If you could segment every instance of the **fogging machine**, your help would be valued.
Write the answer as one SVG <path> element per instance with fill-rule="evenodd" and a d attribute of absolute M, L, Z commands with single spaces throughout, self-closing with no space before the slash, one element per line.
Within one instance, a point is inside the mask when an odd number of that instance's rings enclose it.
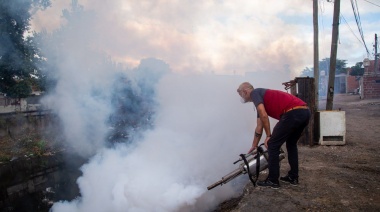
<path fill-rule="evenodd" d="M 233 179 L 243 174 L 248 174 L 248 177 L 255 187 L 256 186 L 256 182 L 259 176 L 259 173 L 267 168 L 268 168 L 268 154 L 267 150 L 263 148 L 263 143 L 256 149 L 248 154 L 240 154 L 241 158 L 233 163 L 234 164 L 241 162 L 238 168 L 226 175 L 220 180 L 213 184 L 207 187 L 209 191 L 217 186 L 222 185 L 227 183 Z M 284 150 L 280 149 L 279 159 L 280 161 L 285 158 Z"/>

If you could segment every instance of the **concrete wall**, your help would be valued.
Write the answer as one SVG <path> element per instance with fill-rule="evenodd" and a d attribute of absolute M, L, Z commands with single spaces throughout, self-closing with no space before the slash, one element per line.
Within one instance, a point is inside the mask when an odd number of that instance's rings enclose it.
<path fill-rule="evenodd" d="M 45 156 L 30 158 L 23 158 L 0 165 L 0 211 L 48 211 L 53 202 L 60 200 L 71 200 L 80 195 L 76 182 L 81 173 L 79 169 L 87 160 L 75 155 L 67 155 L 63 152 L 50 156 Z"/>
<path fill-rule="evenodd" d="M 50 113 L 50 111 L 39 111 L 37 112 L 26 112 L 14 113 L 0 114 L 0 138 L 7 136 L 13 137 L 18 136 L 23 133 L 27 133 L 29 132 L 43 130 L 53 126 L 58 123 L 55 115 Z"/>
<path fill-rule="evenodd" d="M 31 96 L 27 98 L 23 98 L 17 99 L 6 97 L 2 95 L 0 95 L 0 114 L 3 113 L 11 113 L 24 112 L 31 111 L 46 110 L 47 108 L 43 106 L 40 102 L 41 97 L 43 96 Z"/>
<path fill-rule="evenodd" d="M 77 179 L 81 174 L 79 167 L 85 163 L 86 159 L 80 157 L 69 153 L 69 151 L 59 149 L 58 153 L 53 148 L 53 152 L 49 150 L 48 154 L 35 155 L 17 155 L 9 160 L 0 161 L 0 211 L 48 211 L 52 203 L 64 199 L 71 200 L 80 194 L 76 184 Z M 26 135 L 30 136 L 35 131 L 42 131 L 59 136 L 59 131 L 55 131 L 56 128 L 60 129 L 59 121 L 58 117 L 48 111 L 39 111 L 35 112 L 22 112 L 16 113 L 0 114 L 0 137 L 10 137 L 16 141 L 18 137 Z"/>

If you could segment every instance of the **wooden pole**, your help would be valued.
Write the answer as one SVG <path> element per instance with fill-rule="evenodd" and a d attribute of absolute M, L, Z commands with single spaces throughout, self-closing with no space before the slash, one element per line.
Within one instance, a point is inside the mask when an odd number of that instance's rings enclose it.
<path fill-rule="evenodd" d="M 374 73 L 377 74 L 378 74 L 378 67 L 377 69 L 378 65 L 378 56 L 377 49 L 378 51 L 377 46 L 377 41 L 378 43 L 377 38 L 377 34 L 375 34 L 375 42 L 374 46 L 375 50 L 375 58 Z"/>
<path fill-rule="evenodd" d="M 332 34 L 331 49 L 330 64 L 329 77 L 327 93 L 326 110 L 332 110 L 333 108 L 334 87 L 335 75 L 336 64 L 337 54 L 337 47 L 338 41 L 339 27 L 340 7 L 340 0 L 335 0 L 334 5 L 333 27 Z"/>
<path fill-rule="evenodd" d="M 313 17 L 314 37 L 314 73 L 315 93 L 315 111 L 318 111 L 319 103 L 319 43 L 318 36 L 319 32 L 318 25 L 318 0 L 313 0 Z"/>

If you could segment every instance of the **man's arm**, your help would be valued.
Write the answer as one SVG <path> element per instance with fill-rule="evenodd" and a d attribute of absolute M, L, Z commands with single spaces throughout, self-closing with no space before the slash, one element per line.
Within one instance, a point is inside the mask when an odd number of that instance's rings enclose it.
<path fill-rule="evenodd" d="M 259 104 L 257 107 L 257 110 L 259 114 L 260 119 L 262 123 L 262 126 L 267 136 L 267 137 L 271 136 L 270 127 L 269 117 L 267 113 L 263 104 Z"/>
<path fill-rule="evenodd" d="M 249 153 L 256 149 L 260 140 L 262 136 L 263 128 L 262 122 L 259 117 L 258 119 L 257 117 L 257 124 L 256 126 L 253 140 L 252 145 L 249 151 L 247 152 Z"/>
<path fill-rule="evenodd" d="M 264 141 L 266 147 L 268 148 L 267 143 L 270 138 L 271 134 L 270 128 L 270 124 L 268 115 L 263 104 L 259 104 L 257 107 L 257 111 L 258 111 L 261 122 L 262 122 L 263 128 L 265 132 L 267 137 L 266 136 L 265 143 Z"/>

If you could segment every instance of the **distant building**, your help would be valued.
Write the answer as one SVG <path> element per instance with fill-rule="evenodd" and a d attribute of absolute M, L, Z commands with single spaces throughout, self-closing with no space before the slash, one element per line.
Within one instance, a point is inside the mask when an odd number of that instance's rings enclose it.
<path fill-rule="evenodd" d="M 334 87 L 334 93 L 340 94 L 343 93 L 348 93 L 347 88 L 347 74 L 337 74 L 336 76 L 335 74 Z M 327 75 L 326 77 L 325 71 L 321 71 L 319 83 L 319 95 L 322 96 L 326 96 L 327 94 L 327 90 L 329 77 Z"/>
<path fill-rule="evenodd" d="M 347 74 L 346 85 L 347 83 L 346 89 L 346 93 L 358 94 L 359 92 L 359 83 L 361 76 L 352 76 L 350 75 L 351 69 L 352 68 L 348 68 L 347 70 Z"/>

